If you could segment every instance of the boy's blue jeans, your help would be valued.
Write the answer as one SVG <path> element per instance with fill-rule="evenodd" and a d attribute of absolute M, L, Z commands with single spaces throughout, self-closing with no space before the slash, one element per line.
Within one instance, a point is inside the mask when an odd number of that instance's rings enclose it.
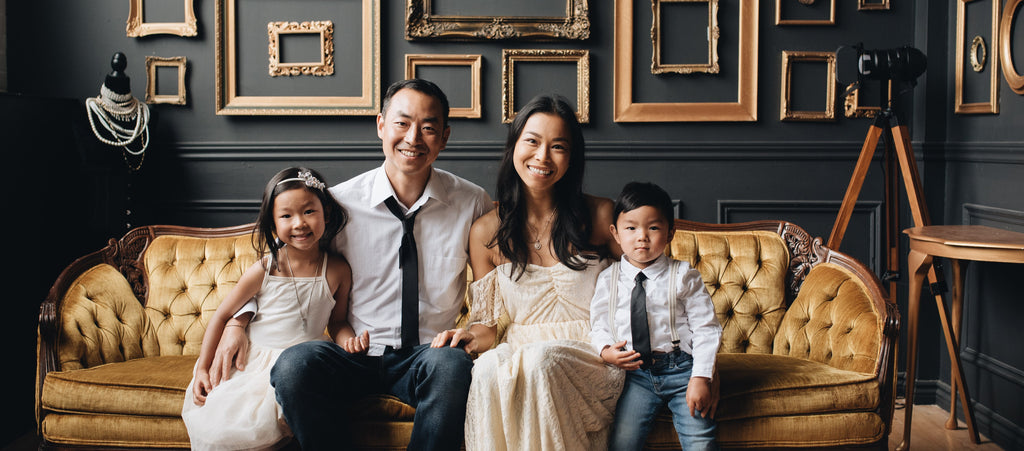
<path fill-rule="evenodd" d="M 655 417 L 661 407 L 667 404 L 671 411 L 674 425 L 683 450 L 717 450 L 715 439 L 717 425 L 713 419 L 702 417 L 696 410 L 691 417 L 686 400 L 686 392 L 692 370 L 692 356 L 681 351 L 654 355 L 649 368 L 627 371 L 624 389 L 617 406 L 609 443 L 610 450 L 642 450 Z"/>

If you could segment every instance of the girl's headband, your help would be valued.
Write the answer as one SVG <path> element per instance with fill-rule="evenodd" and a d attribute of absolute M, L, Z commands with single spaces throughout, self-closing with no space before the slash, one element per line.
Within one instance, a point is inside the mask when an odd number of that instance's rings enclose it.
<path fill-rule="evenodd" d="M 323 191 L 326 186 L 324 183 L 308 172 L 298 172 L 297 177 L 289 178 L 282 180 L 277 183 L 277 186 L 288 182 L 297 181 L 303 182 L 307 187 L 311 187 Z"/>

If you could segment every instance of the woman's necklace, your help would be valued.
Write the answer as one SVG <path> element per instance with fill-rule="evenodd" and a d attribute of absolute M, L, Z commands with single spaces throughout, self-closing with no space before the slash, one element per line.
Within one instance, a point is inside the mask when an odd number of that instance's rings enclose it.
<path fill-rule="evenodd" d="M 290 260 L 287 246 L 283 248 L 284 250 L 288 271 L 291 277 L 291 280 L 299 313 L 302 320 L 303 328 L 304 332 L 307 327 L 307 315 L 309 307 L 311 303 L 312 294 L 310 294 L 310 298 L 306 304 L 306 310 L 304 311 L 295 279 L 295 275 Z M 319 276 L 321 267 L 322 260 L 318 252 L 317 264 L 315 274 Z"/>
<path fill-rule="evenodd" d="M 533 247 L 536 251 L 540 251 L 543 247 L 541 242 L 542 234 L 537 232 L 537 231 L 527 220 L 527 224 L 534 238 L 533 243 Z M 542 232 L 547 232 L 554 215 L 556 209 L 552 208 L 551 212 L 548 217 L 546 221 L 545 226 Z"/>

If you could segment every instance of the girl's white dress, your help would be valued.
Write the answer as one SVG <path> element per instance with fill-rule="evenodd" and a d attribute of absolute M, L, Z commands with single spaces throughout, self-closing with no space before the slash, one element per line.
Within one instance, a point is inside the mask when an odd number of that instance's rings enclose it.
<path fill-rule="evenodd" d="M 311 340 L 326 339 L 325 330 L 335 302 L 325 277 L 327 258 L 325 254 L 321 273 L 314 277 L 285 277 L 269 275 L 269 265 L 257 297 L 258 311 L 247 328 L 250 345 L 248 361 L 244 371 L 234 371 L 231 377 L 212 390 L 203 406 L 194 405 L 193 389 L 194 378 L 187 389 L 182 413 L 189 435 L 192 449 L 210 450 L 263 449 L 273 448 L 292 435 L 276 401 L 274 388 L 270 385 L 270 371 L 281 352 L 292 345 Z"/>
<path fill-rule="evenodd" d="M 560 263 L 550 267 L 528 265 L 525 273 L 517 280 L 509 274 L 511 263 L 501 265 L 471 285 L 472 305 L 472 321 L 494 326 L 500 317 L 506 314 L 511 321 L 499 346 L 480 355 L 475 361 L 467 408 L 465 443 L 467 451 L 484 450 L 601 450 L 607 448 L 607 436 L 624 379 L 624 372 L 611 365 L 606 365 L 589 343 L 590 321 L 590 305 L 597 277 L 608 262 L 592 261 L 583 271 L 574 271 Z"/>

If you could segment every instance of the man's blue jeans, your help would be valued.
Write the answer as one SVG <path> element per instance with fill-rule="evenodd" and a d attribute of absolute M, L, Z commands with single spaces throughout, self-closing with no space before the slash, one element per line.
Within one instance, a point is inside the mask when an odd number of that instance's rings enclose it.
<path fill-rule="evenodd" d="M 609 441 L 611 450 L 642 450 L 655 417 L 661 407 L 667 404 L 672 413 L 673 422 L 683 450 L 709 450 L 718 449 L 715 440 L 716 424 L 712 418 L 702 418 L 697 410 L 691 417 L 686 400 L 686 392 L 692 370 L 692 357 L 683 351 L 654 355 L 649 368 L 627 371 L 623 392 L 619 399 Z"/>
<path fill-rule="evenodd" d="M 379 357 L 350 354 L 334 343 L 327 341 L 311 341 L 288 348 L 280 356 L 271 371 L 271 383 L 286 420 L 304 451 L 350 449 L 351 441 L 349 407 L 350 402 L 367 394 L 387 393 L 416 408 L 413 429 L 409 449 L 438 450 L 457 450 L 462 445 L 467 397 L 471 379 L 472 359 L 462 348 L 431 348 L 425 344 L 406 350 L 390 351 Z"/>

